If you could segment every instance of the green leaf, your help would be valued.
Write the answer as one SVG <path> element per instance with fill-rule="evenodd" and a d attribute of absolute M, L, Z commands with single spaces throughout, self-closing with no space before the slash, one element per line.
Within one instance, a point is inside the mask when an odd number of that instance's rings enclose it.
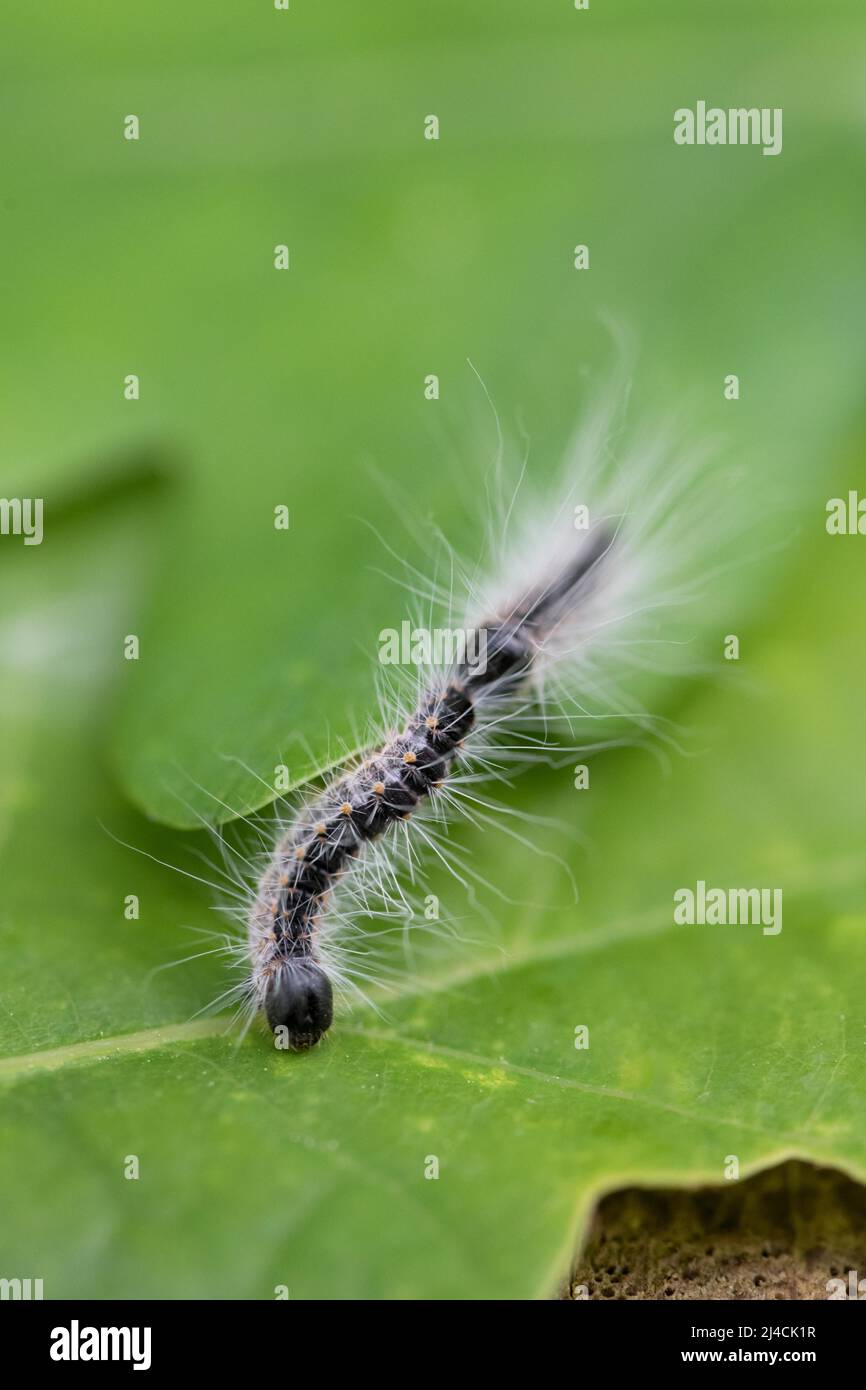
<path fill-rule="evenodd" d="M 498 833 L 461 834 L 477 867 L 513 898 L 492 934 L 470 919 L 463 940 L 441 951 L 436 974 L 412 980 L 383 1004 L 385 1015 L 340 1012 L 328 1041 L 307 1056 L 284 1055 L 254 1030 L 238 1049 L 219 1020 L 190 1017 L 220 986 L 220 968 L 208 960 L 147 977 L 149 968 L 186 952 L 182 923 L 201 927 L 209 914 L 206 891 L 114 843 L 98 826 L 176 864 L 184 837 L 143 824 L 122 807 L 99 767 L 107 683 L 119 674 L 123 625 L 116 620 L 141 584 L 149 517 L 133 523 L 114 506 L 28 566 L 29 555 L 6 562 L 20 597 L 6 716 L 14 721 L 3 862 L 4 1086 L 0 1182 L 4 1269 L 39 1272 L 48 1296 L 266 1297 L 285 1284 L 293 1297 L 523 1297 L 554 1292 L 596 1195 L 621 1183 L 719 1181 L 731 1153 L 745 1173 L 791 1153 L 865 1174 L 862 1120 L 866 966 L 862 963 L 864 759 L 856 673 L 863 673 L 858 627 L 866 586 L 856 540 L 822 537 L 803 548 L 804 583 L 787 591 L 767 626 L 744 634 L 744 657 L 732 683 L 710 686 L 688 708 L 688 721 L 711 734 L 705 755 L 673 761 L 669 776 L 634 749 L 593 761 L 591 790 L 576 793 L 567 771 L 524 778 L 520 804 L 585 826 L 594 848 L 543 842 L 568 854 L 581 884 L 577 909 L 563 877 L 530 852 L 512 853 Z M 774 938 L 753 927 L 674 927 L 672 891 L 700 876 L 709 883 L 783 886 L 784 927 Z M 463 891 L 443 876 L 436 888 L 456 914 L 467 911 Z M 141 921 L 123 920 L 124 897 L 139 894 Z M 589 1027 L 590 1048 L 574 1049 L 575 1026 Z M 61 642 L 67 685 L 51 680 Z M 123 1177 L 128 1156 L 139 1158 L 139 1179 Z M 439 1180 L 424 1178 L 431 1155 L 439 1159 Z M 57 584 L 65 591 L 58 625 Z"/>
<path fill-rule="evenodd" d="M 748 1172 L 793 1153 L 864 1177 L 864 746 L 862 728 L 864 567 L 858 539 L 825 536 L 824 504 L 862 474 L 861 79 L 865 33 L 853 4 L 648 8 L 499 5 L 494 34 L 486 6 L 443 4 L 434 42 L 422 10 L 338 5 L 248 16 L 229 3 L 132 8 L 108 26 L 101 6 L 54 7 L 51 27 L 21 11 L 9 25 L 1 103 L 8 150 L 3 359 L 5 493 L 46 496 L 46 542 L 36 550 L 2 539 L 0 1022 L 0 1251 L 4 1273 L 44 1277 L 46 1296 L 274 1297 L 492 1297 L 548 1296 L 564 1275 L 594 1199 L 618 1184 L 721 1182 L 729 1154 Z M 607 351 L 598 311 L 612 313 L 639 339 L 634 418 L 651 420 L 680 402 L 745 472 L 744 496 L 770 553 L 753 571 L 748 549 L 714 557 L 751 577 L 725 594 L 730 621 L 704 633 L 719 673 L 669 711 L 694 735 L 667 770 L 635 748 L 593 760 L 591 790 L 576 792 L 569 769 L 525 776 L 513 804 L 571 829 L 537 829 L 538 853 L 494 830 L 454 829 L 455 841 L 493 888 L 477 908 L 444 870 L 431 881 L 458 938 L 423 940 L 396 992 L 375 992 L 380 1011 L 341 1009 L 327 1041 L 308 1056 L 285 1056 L 254 1028 L 239 1047 L 221 1019 L 197 1015 L 228 983 L 219 955 L 160 969 L 206 948 L 212 901 L 198 857 L 209 842 L 174 829 L 213 815 L 214 795 L 240 811 L 262 804 L 276 760 L 306 779 L 371 712 L 376 634 L 403 615 L 360 514 L 417 561 L 434 522 L 473 557 L 493 432 L 468 354 L 507 421 L 527 422 L 533 473 L 547 476 Z M 672 110 L 702 94 L 785 107 L 785 152 L 676 150 L 670 138 Z M 784 929 L 674 926 L 673 893 L 695 883 L 783 887 Z M 441 106 L 443 141 L 424 149 L 420 120 Z M 742 660 L 721 668 L 719 632 L 741 635 Z M 120 139 L 123 113 L 141 109 L 143 140 Z M 272 247 L 285 239 L 293 256 L 287 277 L 271 270 Z M 570 269 L 576 241 L 593 249 L 587 277 Z M 165 486 L 125 493 L 158 463 Z M 122 400 L 126 372 L 141 373 L 141 401 Z M 435 407 L 421 393 L 430 370 L 445 384 Z M 123 661 L 123 638 L 141 634 L 142 660 Z M 728 371 L 742 377 L 736 407 L 720 391 Z M 564 859 L 580 885 L 578 905 L 551 854 Z M 274 504 L 292 509 L 288 534 L 273 531 Z"/>
<path fill-rule="evenodd" d="M 705 439 L 719 435 L 719 461 L 740 463 L 783 512 L 809 496 L 829 443 L 859 409 L 864 310 L 859 120 L 864 31 L 853 5 L 684 6 L 631 3 L 580 14 L 566 4 L 499 4 L 493 30 L 485 6 L 452 3 L 437 9 L 436 42 L 412 7 L 332 5 L 244 16 L 227 0 L 174 7 L 157 0 L 142 18 L 127 14 L 107 28 L 100 5 L 78 6 L 74 35 L 59 12 L 47 27 L 20 16 L 9 33 L 3 115 L 14 160 L 6 230 L 15 260 L 2 353 L 8 469 L 49 496 L 99 459 L 157 445 L 181 473 L 173 506 L 160 518 L 161 586 L 141 635 L 147 657 L 126 690 L 112 754 L 125 791 L 148 815 L 186 828 L 213 814 L 215 796 L 242 812 L 267 800 L 275 764 L 284 760 L 298 783 L 331 759 L 370 715 L 377 632 L 405 615 L 405 601 L 377 571 L 392 564 L 358 517 L 370 520 L 407 559 L 422 562 L 434 521 L 472 564 L 486 520 L 483 478 L 496 444 L 485 398 L 465 358 L 479 369 L 508 428 L 530 432 L 530 473 L 548 478 L 611 350 L 598 315 L 613 316 L 638 343 L 634 416 L 651 421 L 687 401 Z M 674 146 L 672 112 L 704 91 L 707 98 L 784 106 L 784 152 L 765 159 L 758 148 L 685 149 Z M 56 66 L 63 69 L 63 120 L 50 117 Z M 721 382 L 731 370 L 741 375 L 741 401 L 725 402 Z M 441 115 L 440 142 L 421 138 L 428 107 Z M 141 140 L 122 139 L 123 114 L 140 114 Z M 591 245 L 590 271 L 571 268 L 575 243 Z M 126 373 L 141 375 L 140 401 L 122 398 Z M 282 503 L 291 511 L 290 531 L 274 532 L 273 510 Z M 273 270 L 273 247 L 290 245 L 291 270 Z M 442 399 L 424 400 L 424 377 L 440 374 Z"/>

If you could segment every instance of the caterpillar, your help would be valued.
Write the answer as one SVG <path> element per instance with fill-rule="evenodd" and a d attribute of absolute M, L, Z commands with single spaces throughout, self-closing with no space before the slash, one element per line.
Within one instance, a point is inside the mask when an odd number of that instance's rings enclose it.
<path fill-rule="evenodd" d="M 646 708 L 645 700 L 676 680 L 719 671 L 701 655 L 708 635 L 732 602 L 719 577 L 743 566 L 724 553 L 748 531 L 744 466 L 707 468 L 711 451 L 684 441 L 681 425 L 625 435 L 620 423 L 622 378 L 589 411 L 566 451 L 564 474 L 555 487 L 527 475 L 527 458 L 506 486 L 501 427 L 492 473 L 485 479 L 487 544 L 472 567 L 463 568 L 446 542 L 452 582 L 445 589 L 384 545 L 409 571 L 408 589 L 431 603 L 429 612 L 484 636 L 481 652 L 421 667 L 406 690 L 382 699 L 382 717 L 356 746 L 367 750 L 330 763 L 339 769 L 318 791 L 295 793 L 265 826 L 213 796 L 234 824 L 250 824 L 261 844 L 250 851 L 187 805 L 219 845 L 221 863 L 208 862 L 224 886 L 159 859 L 155 860 L 228 896 L 224 911 L 239 929 L 228 934 L 200 932 L 216 944 L 173 965 L 213 954 L 226 956 L 236 979 L 205 1011 L 233 1002 L 247 1023 L 262 1015 L 280 1047 L 303 1052 L 319 1044 L 333 1024 L 335 994 L 353 994 L 377 1008 L 358 981 L 386 984 L 388 972 L 405 977 L 375 955 L 383 936 L 368 919 L 382 917 L 401 920 L 405 951 L 416 916 L 403 887 L 404 869 L 413 884 L 425 853 L 433 852 L 484 912 L 471 880 L 498 889 L 474 870 L 449 834 L 452 820 L 460 814 L 485 831 L 496 822 L 493 811 L 548 825 L 555 823 L 480 798 L 477 785 L 541 762 L 562 767 L 571 757 L 629 743 L 660 751 L 664 741 L 679 751 L 680 728 Z M 504 820 L 502 826 L 524 846 L 570 870 L 556 854 L 537 848 Z M 560 729 L 578 725 L 592 729 L 592 737 L 564 743 Z"/>
<path fill-rule="evenodd" d="M 319 1044 L 334 1020 L 334 986 L 355 988 L 357 944 L 367 948 L 369 934 L 356 924 L 371 914 L 371 898 L 406 906 L 398 870 L 415 862 L 414 841 L 433 850 L 449 868 L 455 846 L 435 840 L 435 822 L 447 828 L 455 811 L 491 824 L 469 782 L 505 775 L 504 767 L 550 760 L 549 749 L 595 750 L 628 741 L 655 741 L 665 723 L 642 707 L 641 694 L 675 677 L 705 672 L 700 654 L 685 655 L 694 633 L 675 616 L 692 613 L 698 597 L 701 628 L 705 633 L 719 607 L 717 578 L 727 566 L 711 563 L 710 555 L 740 533 L 736 497 L 743 469 L 707 470 L 709 451 L 674 440 L 671 426 L 617 440 L 622 458 L 610 448 L 621 405 L 621 382 L 595 402 L 566 453 L 565 472 L 550 505 L 548 488 L 530 492 L 525 459 L 514 486 L 504 486 L 502 432 L 490 484 L 486 576 L 479 564 L 459 575 L 457 603 L 452 587 L 434 601 L 451 617 L 455 611 L 486 636 L 483 662 L 462 659 L 420 672 L 411 695 L 388 709 L 391 732 L 370 738 L 362 754 L 276 827 L 257 870 L 243 925 L 247 974 L 237 992 L 251 1018 L 260 1012 L 284 1046 L 300 1051 Z M 549 739 L 554 724 L 587 721 L 595 737 L 570 746 Z M 597 721 L 612 721 L 618 736 L 599 740 Z"/>
<path fill-rule="evenodd" d="M 248 992 L 256 1008 L 263 1010 L 271 1030 L 285 1029 L 289 1047 L 300 1051 L 318 1043 L 333 1022 L 333 987 L 319 948 L 321 925 L 336 887 L 367 848 L 400 822 L 410 819 L 426 799 L 437 798 L 455 767 L 467 756 L 466 747 L 484 709 L 503 705 L 527 683 L 545 646 L 576 609 L 589 602 L 593 589 L 602 582 L 605 565 L 616 545 L 616 532 L 602 524 L 581 539 L 570 562 L 482 623 L 484 659 L 458 662 L 445 679 L 429 684 L 400 732 L 365 755 L 355 769 L 339 777 L 305 808 L 303 816 L 283 833 L 259 882 L 249 920 L 250 979 Z"/>

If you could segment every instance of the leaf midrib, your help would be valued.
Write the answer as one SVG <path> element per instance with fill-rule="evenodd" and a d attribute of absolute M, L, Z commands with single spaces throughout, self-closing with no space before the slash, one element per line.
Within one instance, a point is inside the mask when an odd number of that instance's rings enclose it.
<path fill-rule="evenodd" d="M 176 1042 L 192 1041 L 229 1032 L 230 1015 L 221 1013 L 210 1018 L 163 1024 L 154 1028 L 38 1050 L 28 1054 L 14 1054 L 0 1060 L 0 1081 L 16 1081 L 38 1073 L 57 1070 L 66 1065 L 104 1061 L 119 1056 L 158 1049 Z M 433 994 L 467 985 L 480 978 L 497 976 L 541 962 L 602 949 L 622 941 L 669 930 L 671 923 L 659 922 L 656 910 L 644 916 L 586 936 L 554 939 L 543 945 L 495 961 L 488 958 L 434 980 L 408 983 L 398 991 L 391 991 L 382 997 L 393 1003 L 422 994 Z"/>
<path fill-rule="evenodd" d="M 101 1062 L 182 1042 L 193 1041 L 229 1032 L 231 1016 L 224 1013 L 204 1019 L 194 1019 L 181 1023 L 169 1023 L 131 1033 L 79 1042 L 0 1059 L 0 1083 L 11 1083 L 70 1065 Z M 402 989 L 384 994 L 390 1004 L 420 995 L 438 993 L 468 985 L 481 978 L 498 976 L 545 962 L 600 950 L 641 937 L 660 935 L 675 929 L 672 921 L 659 921 L 657 907 L 637 918 L 633 917 L 601 931 L 555 939 L 496 960 L 488 958 L 434 980 L 407 983 Z M 353 1034 L 428 1050 L 472 1064 L 506 1068 L 550 1083 L 557 1078 L 513 1064 L 457 1052 L 432 1043 L 409 1039 L 400 1035 L 346 1024 L 343 1030 Z M 845 858 L 832 865 L 824 865 L 809 871 L 803 866 L 796 888 L 802 893 L 819 874 L 822 884 L 847 882 L 863 876 L 864 868 L 859 859 Z M 575 1088 L 616 1098 L 646 1101 L 650 1099 L 575 1082 Z M 737 1120 L 721 1121 L 742 1128 L 756 1128 L 767 1134 L 776 1134 Z M 680 1112 L 696 1119 L 694 1112 Z M 654 1103 L 673 1110 L 663 1102 Z"/>

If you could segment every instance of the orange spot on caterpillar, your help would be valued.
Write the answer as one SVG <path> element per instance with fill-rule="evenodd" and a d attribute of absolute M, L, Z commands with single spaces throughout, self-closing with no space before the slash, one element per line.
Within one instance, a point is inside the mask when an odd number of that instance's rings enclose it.
<path fill-rule="evenodd" d="M 416 754 L 411 751 L 407 751 L 403 756 L 402 761 L 407 764 L 413 764 L 417 761 Z"/>
<path fill-rule="evenodd" d="M 381 782 L 377 782 L 373 784 L 372 790 L 374 794 L 380 796 L 384 794 L 385 790 L 385 784 Z"/>
<path fill-rule="evenodd" d="M 430 715 L 425 720 L 426 727 L 432 730 L 436 730 L 439 726 L 439 721 L 436 716 Z"/>
<path fill-rule="evenodd" d="M 351 815 L 353 808 L 349 802 L 343 802 L 340 808 L 340 813 L 345 816 Z"/>
<path fill-rule="evenodd" d="M 325 822 L 319 821 L 314 827 L 315 834 L 320 837 L 324 836 L 327 828 Z"/>
<path fill-rule="evenodd" d="M 300 860 L 304 859 L 306 852 L 303 846 L 299 846 L 294 849 L 294 857 L 296 860 Z"/>

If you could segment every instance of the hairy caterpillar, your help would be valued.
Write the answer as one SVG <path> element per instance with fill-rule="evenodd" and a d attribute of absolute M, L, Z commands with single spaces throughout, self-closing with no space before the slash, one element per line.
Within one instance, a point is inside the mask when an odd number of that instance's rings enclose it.
<path fill-rule="evenodd" d="M 459 760 L 481 710 L 516 693 L 529 676 L 539 653 L 575 606 L 588 599 L 592 587 L 601 581 L 605 559 L 615 543 L 615 532 L 600 526 L 581 541 L 570 564 L 481 626 L 486 635 L 484 662 L 457 664 L 449 678 L 426 689 L 402 731 L 364 758 L 359 767 L 335 780 L 282 837 L 260 882 L 250 917 L 251 995 L 272 1028 L 286 1028 L 290 1046 L 299 1050 L 316 1044 L 332 1024 L 332 984 L 317 951 L 318 929 L 336 885 L 369 843 L 384 835 L 397 821 L 409 819 L 424 798 L 435 797 Z"/>
<path fill-rule="evenodd" d="M 388 896 L 383 877 L 396 882 L 395 863 L 412 855 L 412 836 L 426 839 L 424 815 L 442 818 L 460 808 L 456 794 L 466 769 L 497 775 L 487 751 L 503 730 L 513 741 L 504 759 L 525 764 L 544 754 L 550 713 L 590 720 L 624 716 L 648 729 L 652 718 L 633 706 L 630 681 L 620 684 L 621 673 L 661 669 L 651 656 L 658 647 L 679 647 L 670 629 L 658 620 L 695 596 L 688 565 L 699 555 L 706 580 L 707 520 L 717 502 L 692 457 L 672 457 L 666 435 L 644 441 L 625 466 L 614 469 L 607 453 L 610 401 L 583 428 L 569 458 L 569 472 L 556 509 L 538 508 L 522 547 L 513 540 L 512 512 L 524 475 L 492 527 L 498 556 L 489 588 L 467 578 L 475 612 L 485 613 L 486 665 L 459 662 L 442 671 L 422 675 L 393 732 L 376 742 L 277 830 L 246 916 L 248 975 L 241 993 L 251 1013 L 263 1012 L 272 1030 L 281 1030 L 289 1048 L 306 1049 L 318 1043 L 333 1022 L 333 982 L 343 982 L 340 939 L 348 918 L 339 911 L 339 896 L 364 877 L 365 864 L 372 859 L 373 892 Z M 353 908 L 368 912 L 368 886 L 355 891 Z M 527 720 L 543 727 L 544 738 L 520 732 Z M 589 495 L 599 504 L 591 509 L 575 502 Z M 585 513 L 579 530 L 575 514 Z M 445 605 L 453 612 L 453 592 Z"/>

